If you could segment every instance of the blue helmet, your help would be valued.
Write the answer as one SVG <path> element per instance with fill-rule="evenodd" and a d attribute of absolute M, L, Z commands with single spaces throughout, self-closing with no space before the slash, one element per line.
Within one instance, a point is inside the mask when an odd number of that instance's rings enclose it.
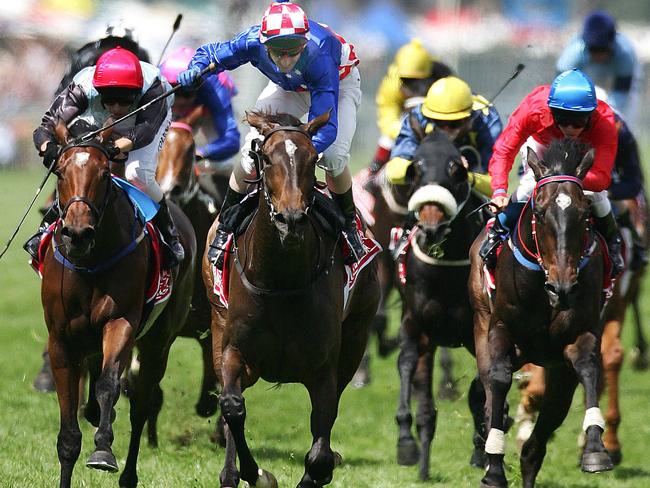
<path fill-rule="evenodd" d="M 610 14 L 604 11 L 593 11 L 585 19 L 582 36 L 587 48 L 605 49 L 611 46 L 615 39 L 616 33 L 615 20 Z"/>
<path fill-rule="evenodd" d="M 586 74 L 579 70 L 574 68 L 558 75 L 552 82 L 548 99 L 548 106 L 551 108 L 579 112 L 590 112 L 596 109 L 597 105 L 597 99 L 594 85 L 592 81 Z"/>

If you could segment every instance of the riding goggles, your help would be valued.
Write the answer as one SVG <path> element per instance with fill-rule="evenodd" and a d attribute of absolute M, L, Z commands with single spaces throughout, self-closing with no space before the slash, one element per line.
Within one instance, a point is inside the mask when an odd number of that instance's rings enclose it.
<path fill-rule="evenodd" d="M 591 112 L 586 113 L 582 112 L 576 112 L 556 109 L 552 109 L 553 119 L 558 126 L 571 127 L 579 129 L 586 127 L 589 123 L 591 115 Z"/>
<path fill-rule="evenodd" d="M 135 101 L 135 97 L 133 98 L 120 98 L 106 97 L 102 97 L 101 100 L 104 105 L 113 105 L 117 104 L 121 106 L 130 106 Z"/>
<path fill-rule="evenodd" d="M 305 44 L 302 44 L 295 47 L 287 48 L 272 47 L 267 45 L 267 48 L 270 55 L 274 57 L 280 58 L 284 56 L 293 57 L 298 55 L 305 49 Z"/>
<path fill-rule="evenodd" d="M 440 128 L 446 128 L 455 129 L 460 128 L 465 125 L 468 119 L 464 117 L 463 119 L 453 120 L 440 120 L 432 119 L 433 123 Z"/>

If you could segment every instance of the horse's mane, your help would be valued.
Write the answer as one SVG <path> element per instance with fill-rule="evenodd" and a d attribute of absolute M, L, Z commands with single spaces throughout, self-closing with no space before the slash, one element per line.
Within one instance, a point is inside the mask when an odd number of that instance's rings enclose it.
<path fill-rule="evenodd" d="M 250 115 L 256 116 L 262 118 L 264 122 L 274 124 L 278 124 L 282 126 L 290 126 L 297 127 L 301 125 L 301 120 L 291 114 L 278 112 L 279 113 L 272 113 L 268 111 L 252 111 Z"/>
<path fill-rule="evenodd" d="M 544 153 L 543 161 L 545 165 L 548 169 L 550 174 L 567 174 L 574 175 L 578 166 L 587 152 L 591 147 L 587 144 L 583 143 L 576 139 L 567 138 L 553 140 Z"/>

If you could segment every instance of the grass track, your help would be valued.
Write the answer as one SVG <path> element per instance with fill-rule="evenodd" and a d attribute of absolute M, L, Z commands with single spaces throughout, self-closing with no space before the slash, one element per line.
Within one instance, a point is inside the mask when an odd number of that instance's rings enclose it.
<path fill-rule="evenodd" d="M 46 337 L 40 302 L 38 279 L 25 263 L 27 255 L 19 247 L 37 224 L 37 213 L 33 212 L 9 252 L 0 263 L 0 475 L 0 487 L 42 487 L 58 485 L 59 467 L 55 448 L 59 419 L 56 396 L 35 393 L 30 384 L 40 365 L 40 356 Z M 395 464 L 396 427 L 394 417 L 397 400 L 398 382 L 394 356 L 384 360 L 372 358 L 373 384 L 364 390 L 347 390 L 343 397 L 333 436 L 333 447 L 342 453 L 345 463 L 335 471 L 333 487 L 359 488 L 370 487 L 477 487 L 482 472 L 468 466 L 471 443 L 471 421 L 464 396 L 457 402 L 438 402 L 438 425 L 432 451 L 432 479 L 426 483 L 417 482 L 417 468 L 402 468 Z M 186 339 L 180 339 L 174 345 L 163 385 L 165 401 L 159 424 L 160 448 L 155 452 L 143 442 L 139 465 L 140 487 L 218 487 L 218 476 L 223 460 L 223 452 L 209 443 L 208 436 L 214 424 L 193 414 L 200 381 L 199 347 Z M 577 394 L 569 416 L 552 441 L 538 480 L 539 488 L 636 488 L 650 485 L 650 470 L 645 453 L 650 437 L 649 413 L 650 373 L 634 373 L 626 364 L 622 377 L 621 395 L 623 418 L 620 433 L 624 451 L 624 463 L 612 472 L 598 475 L 583 475 L 576 465 L 578 458 L 576 440 L 582 421 L 581 393 Z M 276 474 L 280 487 L 295 486 L 303 472 L 303 458 L 310 444 L 309 425 L 309 402 L 306 390 L 297 385 L 286 385 L 277 390 L 261 382 L 246 393 L 248 439 L 260 465 Z M 40 172 L 0 171 L 0 241 L 3 245 L 42 176 Z M 83 420 L 83 448 L 73 476 L 73 487 L 117 487 L 117 476 L 84 468 L 93 447 L 93 429 Z M 114 449 L 121 468 L 124 464 L 129 436 L 128 403 L 123 398 L 118 402 Z M 460 379 L 463 392 L 468 387 L 475 365 L 469 354 L 454 350 L 455 372 Z M 510 487 L 521 486 L 513 434 L 509 434 L 507 458 Z M 394 307 L 392 327 L 396 327 L 399 311 Z M 632 341 L 629 327 L 625 333 L 626 345 Z M 647 299 L 643 305 L 644 316 L 648 316 L 649 304 Z M 514 405 L 518 398 L 514 387 L 510 401 Z"/>

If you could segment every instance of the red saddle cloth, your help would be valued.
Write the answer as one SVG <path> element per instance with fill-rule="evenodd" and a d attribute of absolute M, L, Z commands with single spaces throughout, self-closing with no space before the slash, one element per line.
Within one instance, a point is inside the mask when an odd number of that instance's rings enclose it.
<path fill-rule="evenodd" d="M 360 218 L 356 217 L 357 231 L 366 249 L 366 253 L 359 261 L 349 265 L 344 265 L 344 271 L 347 278 L 344 284 L 344 307 L 347 306 L 348 300 L 355 285 L 360 271 L 368 265 L 382 249 L 379 243 L 373 239 L 365 235 Z M 232 233 L 227 240 L 225 253 L 223 270 L 212 265 L 213 279 L 213 291 L 223 306 L 228 309 L 229 287 L 229 261 L 232 255 L 234 241 Z M 344 258 L 350 255 L 351 251 L 346 239 L 342 238 L 341 241 Z"/>

